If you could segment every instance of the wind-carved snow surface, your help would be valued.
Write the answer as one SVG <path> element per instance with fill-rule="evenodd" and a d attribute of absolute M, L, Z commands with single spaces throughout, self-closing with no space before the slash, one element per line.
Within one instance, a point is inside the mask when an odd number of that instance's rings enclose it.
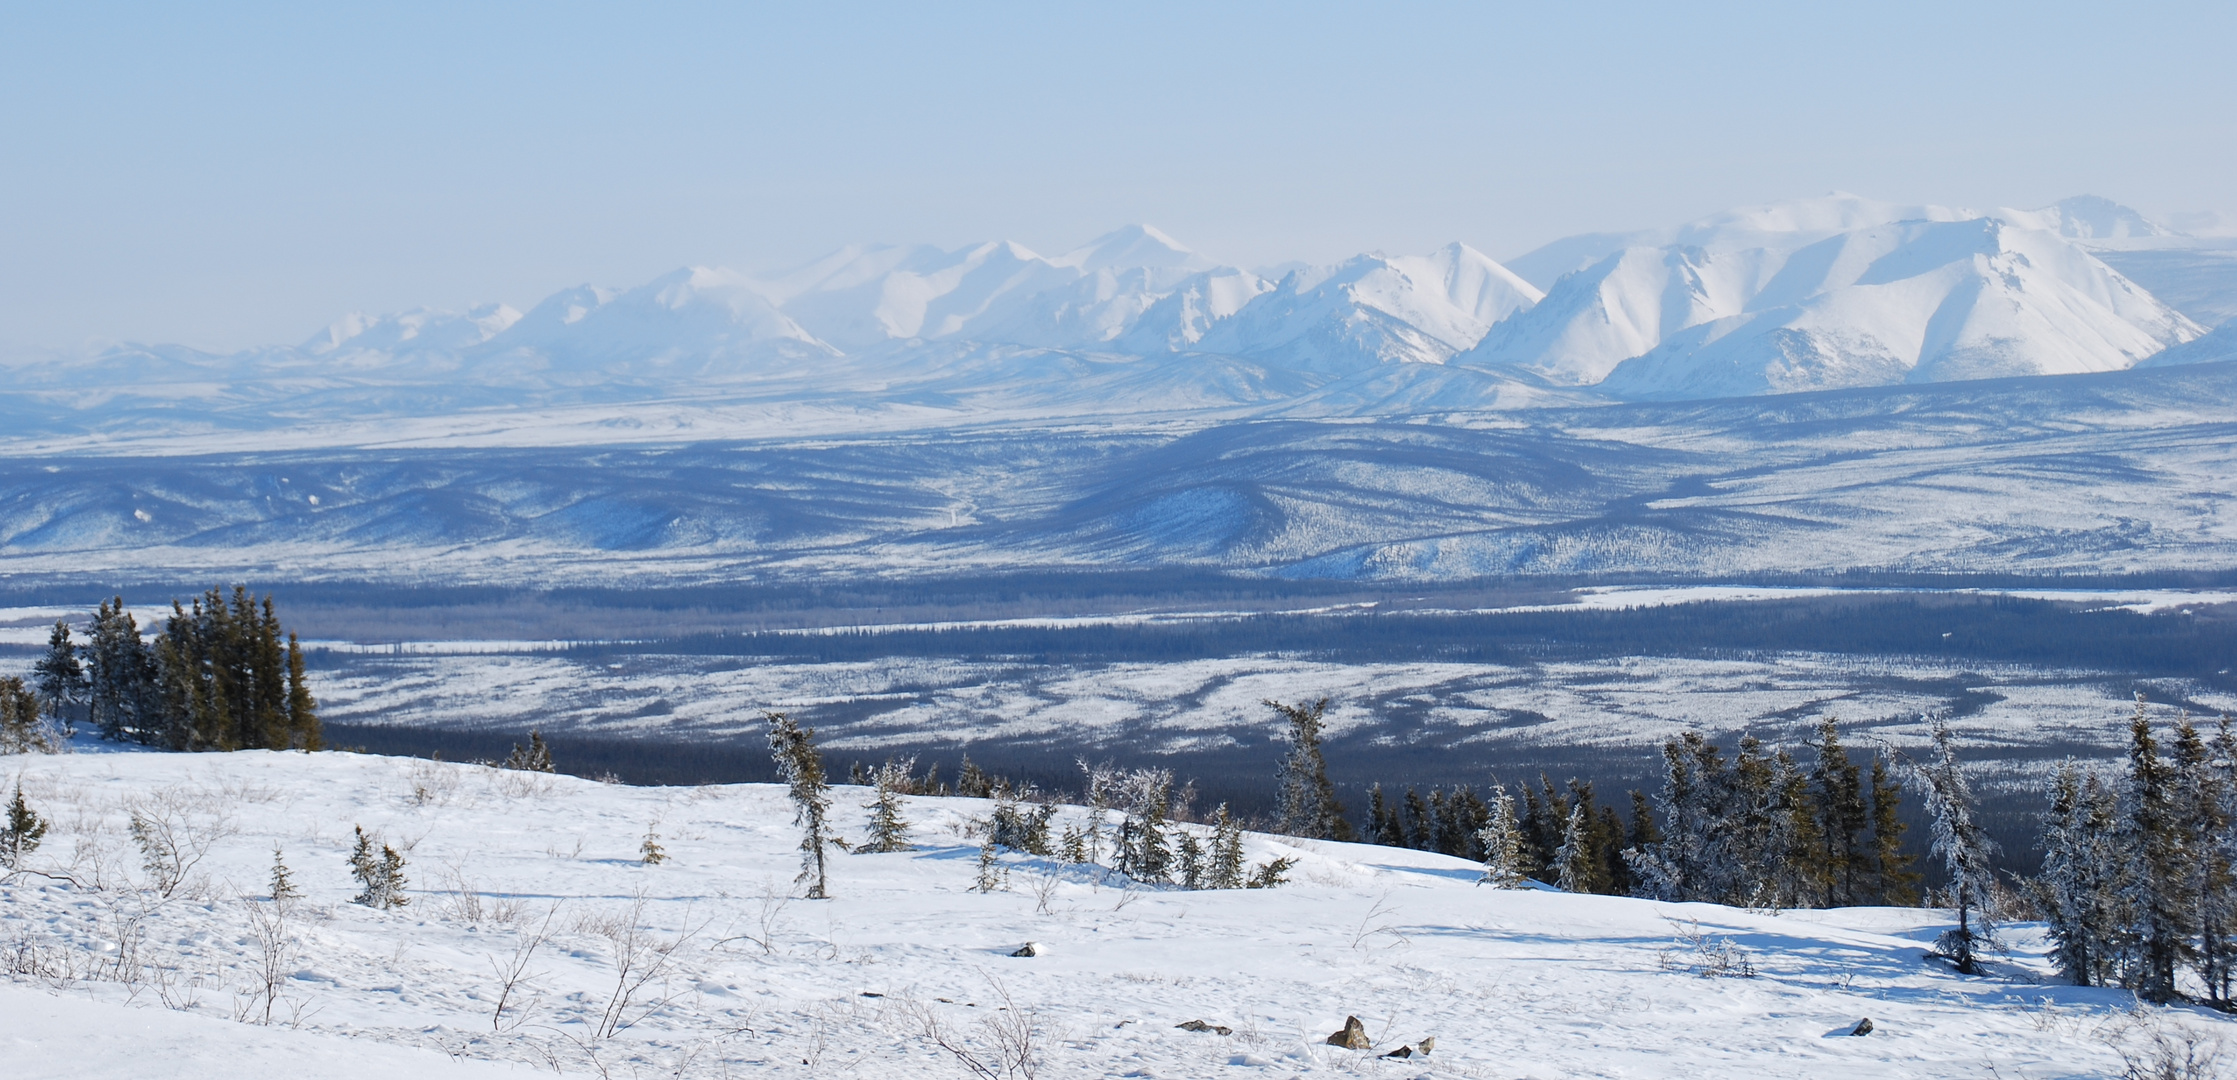
<path fill-rule="evenodd" d="M 22 878 L 0 888 L 0 932 L 18 963 L 0 982 L 0 1039 L 14 1077 L 526 1076 L 536 1072 L 707 1077 L 788 1073 L 886 1078 L 971 1075 L 927 1033 L 927 1017 L 955 1048 L 993 1062 L 997 1029 L 1029 1035 L 1034 1076 L 1672 1077 L 1962 1075 L 1992 1060 L 2003 1075 L 2114 1075 L 2122 1064 L 2115 1047 L 2218 1023 L 2175 1010 L 2130 1017 L 2128 995 L 2049 982 L 2038 925 L 2007 925 L 2011 954 L 1969 979 L 1922 955 L 1948 914 L 1923 908 L 1771 912 L 1475 886 L 1476 866 L 1426 852 L 1247 835 L 1248 858 L 1294 857 L 1291 883 L 1270 891 L 1180 892 L 1018 854 L 999 857 L 1007 887 L 974 893 L 981 800 L 908 798 L 915 852 L 832 856 L 830 901 L 797 900 L 798 835 L 781 787 L 633 788 L 473 766 L 354 755 L 249 752 L 227 755 L 85 754 L 19 762 L 25 797 L 56 823 L 30 865 L 88 883 Z M 406 857 L 408 907 L 384 912 L 356 905 L 346 864 L 355 826 L 380 837 Z M 124 835 L 133 812 L 169 825 L 202 857 L 168 898 L 156 894 Z M 835 788 L 834 824 L 844 837 L 864 836 L 866 790 Z M 1704 961 L 1727 939 L 1747 956 L 1752 978 L 1706 977 Z M 267 898 L 276 850 L 304 896 L 283 908 Z M 1365 1023 L 1374 1048 L 1354 1052 L 1324 1042 L 1353 1015 Z M 1398 1061 L 1378 1055 L 1433 1038 L 1433 1051 Z M 638 855 L 650 831 L 669 861 L 645 866 Z M 1066 808 L 1055 827 L 1082 824 L 1083 811 Z M 506 970 L 522 973 L 499 1009 Z M 624 1006 L 615 991 L 643 976 Z M 1869 1016 L 1870 1036 L 1845 1034 Z"/>

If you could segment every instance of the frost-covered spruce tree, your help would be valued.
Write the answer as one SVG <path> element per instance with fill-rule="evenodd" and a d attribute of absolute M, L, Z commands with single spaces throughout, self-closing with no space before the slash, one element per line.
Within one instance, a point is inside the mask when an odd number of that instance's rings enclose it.
<path fill-rule="evenodd" d="M 1205 889 L 1205 853 L 1202 845 L 1193 832 L 1182 830 L 1176 844 L 1176 859 L 1182 887 L 1189 890 Z"/>
<path fill-rule="evenodd" d="M 2219 828 L 2201 839 L 2215 866 L 2215 881 L 2210 884 L 2201 917 L 2211 918 L 2218 931 L 2212 974 L 2207 980 L 2209 996 L 2216 1005 L 2228 1010 L 2232 1002 L 2232 984 L 2237 981 L 2237 934 L 2237 886 L 2237 734 L 2229 714 L 2223 714 L 2211 744 L 2210 760 L 2205 767 L 2216 776 L 2212 796 L 2219 801 L 2216 813 Z"/>
<path fill-rule="evenodd" d="M 1344 841 L 1356 838 L 1328 778 L 1322 744 L 1323 718 L 1330 699 L 1322 698 L 1309 705 L 1288 705 L 1269 698 L 1262 703 L 1280 715 L 1286 724 L 1290 749 L 1278 770 L 1279 822 L 1282 832 L 1301 837 Z"/>
<path fill-rule="evenodd" d="M 1627 855 L 1640 896 L 1669 901 L 1713 900 L 1713 861 L 1717 853 L 1716 833 L 1725 826 L 1723 804 L 1724 772 L 1718 749 L 1696 732 L 1686 732 L 1678 739 L 1666 741 L 1662 748 L 1665 770 L 1664 783 L 1654 800 L 1664 822 L 1659 841 Z"/>
<path fill-rule="evenodd" d="M 1584 803 L 1580 801 L 1574 805 L 1560 846 L 1555 854 L 1556 885 L 1564 891 L 1582 893 L 1596 891 L 1596 873 L 1591 830 L 1592 820 Z"/>
<path fill-rule="evenodd" d="M 1938 937 L 1937 953 L 1951 960 L 1959 973 L 1977 974 L 1979 950 L 1994 941 L 1995 927 L 1989 901 L 1994 882 L 1991 862 L 1994 846 L 1976 820 L 1974 799 L 1957 757 L 1954 737 L 1944 718 L 1936 717 L 1933 730 L 1935 760 L 1918 770 L 1932 823 L 1932 852 L 1941 857 L 1949 879 L 1948 890 L 1959 925 Z"/>
<path fill-rule="evenodd" d="M 2196 953 L 2191 938 L 2196 928 L 2186 889 L 2191 854 L 2189 838 L 2183 835 L 2177 775 L 2159 755 L 2141 693 L 2132 717 L 2128 786 L 2123 802 L 2119 844 L 2126 863 L 2122 898 L 2125 917 L 2120 927 L 2119 962 L 2123 984 L 2149 1002 L 2168 1002 L 2178 998 L 2177 973 Z"/>
<path fill-rule="evenodd" d="M 828 829 L 829 791 L 821 758 L 812 740 L 813 729 L 803 728 L 786 714 L 771 712 L 764 714 L 770 726 L 769 741 L 775 763 L 788 788 L 788 793 L 795 806 L 795 824 L 802 828 L 802 869 L 795 882 L 808 884 L 805 896 L 809 899 L 827 899 L 827 850 L 835 842 Z"/>
<path fill-rule="evenodd" d="M 2052 778 L 2041 841 L 2044 858 L 2039 890 L 2053 947 L 2050 957 L 2065 978 L 2079 986 L 2103 986 L 2114 977 L 2114 929 L 2122 921 L 2119 911 L 2121 861 L 2114 850 L 2118 806 L 2114 792 L 2093 772 L 2085 772 L 2069 759 Z"/>
<path fill-rule="evenodd" d="M 1172 852 L 1166 836 L 1167 807 L 1171 796 L 1172 775 L 1168 769 L 1144 769 L 1131 774 L 1126 783 L 1128 803 L 1117 852 L 1117 869 L 1135 881 L 1163 883 L 1170 880 Z"/>
<path fill-rule="evenodd" d="M 856 848 L 856 852 L 887 853 L 914 850 L 909 838 L 910 825 L 903 816 L 902 789 L 906 786 L 914 764 L 912 758 L 899 764 L 889 761 L 880 766 L 870 777 L 875 794 L 871 809 L 868 843 Z"/>
<path fill-rule="evenodd" d="M 1484 872 L 1478 883 L 1502 889 L 1519 889 L 1527 887 L 1529 874 L 1537 868 L 1527 864 L 1522 834 L 1516 816 L 1514 798 L 1502 784 L 1494 785 L 1487 824 L 1478 832 L 1478 843 L 1483 853 Z"/>
<path fill-rule="evenodd" d="M 1240 825 L 1232 818 L 1227 804 L 1223 803 L 1216 808 L 1207 884 L 1211 889 L 1236 889 L 1245 885 L 1245 868 Z"/>
<path fill-rule="evenodd" d="M 2219 1001 L 2231 979 L 2232 941 L 2226 900 L 2231 886 L 2231 867 L 2217 841 L 2230 829 L 2230 821 L 2224 816 L 2223 771 L 2228 762 L 2217 765 L 2202 734 L 2186 714 L 2179 717 L 2171 753 L 2174 772 L 2177 827 L 2186 844 L 2182 885 L 2195 935 L 2194 967 L 2210 998 Z"/>
<path fill-rule="evenodd" d="M 1049 840 L 1049 833 L 1055 810 L 1054 804 L 1045 803 L 1030 810 L 1023 809 L 1021 799 L 1033 796 L 1030 788 L 1014 788 L 1005 782 L 992 787 L 990 796 L 997 803 L 988 823 L 990 836 L 998 847 L 1044 857 L 1054 853 Z"/>
<path fill-rule="evenodd" d="M 350 859 L 352 875 L 360 882 L 361 890 L 353 902 L 377 909 L 405 907 L 409 902 L 402 892 L 408 881 L 403 872 L 405 861 L 390 845 L 380 843 L 378 853 L 373 849 L 376 841 L 359 826 L 355 828 L 356 844 Z"/>
<path fill-rule="evenodd" d="M 1086 856 L 1081 862 L 1096 863 L 1102 859 L 1104 812 L 1110 807 L 1117 782 L 1117 771 L 1109 762 L 1091 763 L 1082 757 L 1077 763 L 1083 774 L 1084 794 L 1088 810 L 1084 844 Z"/>

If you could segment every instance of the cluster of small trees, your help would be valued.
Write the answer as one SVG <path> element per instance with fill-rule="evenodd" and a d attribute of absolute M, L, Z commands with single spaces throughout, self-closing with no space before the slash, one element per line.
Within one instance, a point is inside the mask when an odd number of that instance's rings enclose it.
<path fill-rule="evenodd" d="M 2181 715 L 2161 743 L 2140 694 L 2131 721 L 2125 775 L 2109 776 L 2068 762 L 2050 779 L 2042 842 L 2045 868 L 2032 887 L 2049 921 L 2055 963 L 2077 985 L 2119 985 L 2148 1000 L 2166 1002 L 2182 997 L 2181 975 L 2193 974 L 2207 1002 L 2226 1008 L 2232 1006 L 2232 984 L 2237 981 L 2237 733 L 2226 715 L 2210 735 Z"/>
<path fill-rule="evenodd" d="M 320 749 L 321 741 L 317 705 L 305 678 L 303 653 L 294 634 L 283 632 L 269 595 L 258 605 L 243 587 L 235 587 L 230 601 L 216 588 L 187 605 L 175 601 L 163 632 L 150 644 L 120 598 L 101 604 L 93 616 L 82 653 L 67 621 L 57 621 L 34 679 L 41 710 L 65 728 L 88 721 L 102 738 L 185 751 L 251 749 Z"/>

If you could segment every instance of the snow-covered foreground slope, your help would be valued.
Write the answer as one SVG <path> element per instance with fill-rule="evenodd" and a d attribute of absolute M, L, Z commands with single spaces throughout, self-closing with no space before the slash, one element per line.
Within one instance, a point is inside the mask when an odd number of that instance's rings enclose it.
<path fill-rule="evenodd" d="M 98 754 L 9 761 L 29 800 L 57 823 L 31 865 L 79 880 L 19 876 L 0 888 L 9 988 L 0 989 L 0 1037 L 14 1075 L 252 1076 L 277 1054 L 301 1055 L 305 1075 L 473 1075 L 387 1047 L 413 1047 L 592 1076 L 969 1076 L 939 1041 L 993 1063 L 1002 1033 L 1027 1036 L 1038 1076 L 1888 1077 L 2117 1075 L 2115 1043 L 2162 1030 L 2216 1030 L 2227 1022 L 2172 1009 L 2129 1015 L 2125 995 L 2047 983 L 2033 926 L 2012 928 L 2013 956 L 1984 978 L 1961 978 L 1921 954 L 1942 913 L 1887 909 L 1778 913 L 1475 887 L 1475 868 L 1455 859 L 1394 849 L 1249 837 L 1250 857 L 1295 856 L 1294 882 L 1272 891 L 1195 892 L 1131 886 L 1085 867 L 1006 855 L 1007 889 L 975 893 L 977 800 L 911 799 L 917 852 L 834 856 L 831 901 L 796 900 L 797 835 L 778 787 L 636 788 L 401 759 L 257 752 L 222 756 Z M 380 834 L 407 858 L 410 906 L 391 912 L 355 906 L 344 864 L 355 825 Z M 131 814 L 170 828 L 197 863 L 167 899 L 155 893 L 125 832 Z M 1708 977 L 1694 933 L 1744 949 L 1753 977 Z M 306 895 L 284 910 L 263 899 L 276 848 Z M 1349 1014 L 1360 1017 L 1377 1046 L 1366 1053 L 1325 1044 Z M 840 824 L 862 835 L 864 790 L 837 788 Z M 671 857 L 663 866 L 638 861 L 648 829 Z M 1401 1060 L 1375 1055 L 1434 1037 L 1434 1052 Z M 366 1051 L 338 1064 L 339 1038 Z M 522 972 L 499 1013 L 507 970 Z M 1182 1030 L 1198 1019 L 1227 1032 Z M 1844 1034 L 1870 1016 L 1870 1036 Z"/>

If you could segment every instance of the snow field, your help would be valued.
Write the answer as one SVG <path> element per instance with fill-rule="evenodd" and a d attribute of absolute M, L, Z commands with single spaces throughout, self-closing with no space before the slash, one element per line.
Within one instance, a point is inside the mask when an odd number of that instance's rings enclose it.
<path fill-rule="evenodd" d="M 1249 836 L 1249 858 L 1297 857 L 1292 883 L 1272 891 L 1193 892 L 1141 886 L 1048 860 L 1005 855 L 1006 890 L 973 893 L 981 799 L 909 799 L 917 852 L 832 856 L 832 901 L 796 900 L 797 837 L 780 787 L 633 788 L 481 767 L 345 754 L 232 753 L 228 755 L 88 754 L 7 762 L 53 830 L 28 865 L 79 881 L 18 875 L 0 887 L 0 943 L 13 989 L 0 990 L 0 1044 L 40 1075 L 100 1075 L 257 1076 L 253 1063 L 293 1052 L 339 1062 L 336 1039 L 367 1047 L 361 1074 L 338 1065 L 320 1075 L 393 1075 L 403 1047 L 592 1076 L 971 1076 L 957 1050 L 1001 1071 L 1004 1039 L 1030 1043 L 1033 1069 L 1018 1076 L 1789 1076 L 2117 1076 L 2116 1041 L 2160 1030 L 2217 1031 L 2223 1021 L 2176 1011 L 2129 1014 L 2124 994 L 2049 985 L 2032 927 L 2014 930 L 2015 953 L 1986 978 L 1960 978 L 1920 954 L 1942 922 L 1939 912 L 1889 909 L 1773 913 L 1475 886 L 1472 864 L 1416 851 Z M 345 863 L 356 824 L 380 835 L 408 859 L 409 907 L 381 912 L 354 905 Z M 132 813 L 171 828 L 193 865 L 165 898 L 126 833 Z M 836 820 L 849 837 L 864 834 L 866 789 L 835 787 Z M 305 895 L 284 907 L 263 899 L 276 846 Z M 1726 938 L 1746 953 L 1751 979 L 1698 974 Z M 1366 1054 L 1324 1044 L 1349 1014 L 1363 1019 L 1377 1049 Z M 1435 1053 L 1400 1061 L 1372 1056 L 1432 1035 Z M 659 866 L 638 861 L 648 829 L 670 858 Z M 1836 1037 L 1869 1015 L 1871 1037 Z M 1231 1034 L 1177 1030 L 1196 1018 Z M 521 972 L 501 1013 L 506 971 Z M 1030 940 L 1042 955 L 1009 955 Z"/>

